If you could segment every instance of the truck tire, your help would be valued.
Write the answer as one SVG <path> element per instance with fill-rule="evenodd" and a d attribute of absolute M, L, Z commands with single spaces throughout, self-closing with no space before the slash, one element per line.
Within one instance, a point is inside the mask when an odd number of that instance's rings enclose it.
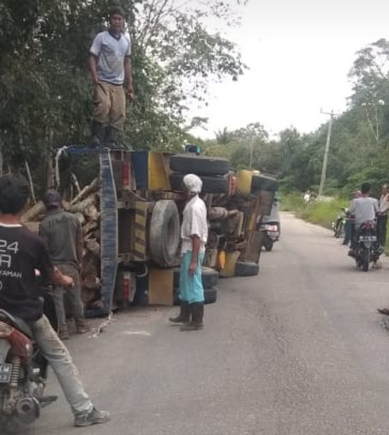
<path fill-rule="evenodd" d="M 257 276 L 259 272 L 259 265 L 253 262 L 238 261 L 236 264 L 235 269 L 235 276 L 238 277 L 244 277 Z"/>
<path fill-rule="evenodd" d="M 158 265 L 164 267 L 170 266 L 175 261 L 179 244 L 180 236 L 180 226 L 179 213 L 175 202 L 171 200 L 159 200 L 155 205 L 151 216 L 149 238 L 149 247 L 152 260 Z"/>
<path fill-rule="evenodd" d="M 217 300 L 217 289 L 215 288 L 211 288 L 207 289 L 204 289 L 204 304 L 211 304 L 216 302 Z M 177 288 L 175 289 L 174 290 L 174 305 L 180 305 L 180 300 L 178 295 L 179 293 L 179 289 Z"/>
<path fill-rule="evenodd" d="M 202 267 L 202 280 L 204 289 L 209 289 L 217 285 L 219 277 L 219 273 L 215 270 L 211 268 L 207 267 Z M 178 268 L 174 269 L 174 288 L 179 288 L 180 274 L 180 270 L 181 269 Z"/>
<path fill-rule="evenodd" d="M 273 178 L 260 175 L 253 175 L 251 185 L 251 191 L 254 192 L 262 190 L 270 191 L 275 192 L 278 190 L 278 182 L 277 180 Z"/>
<path fill-rule="evenodd" d="M 228 193 L 229 184 L 227 179 L 221 176 L 200 176 L 203 182 L 202 193 L 209 193 L 209 194 L 213 193 L 217 194 Z M 185 174 L 178 173 L 174 173 L 170 175 L 170 182 L 172 190 L 177 191 L 182 191 L 183 187 L 182 185 Z"/>
<path fill-rule="evenodd" d="M 231 166 L 229 160 L 221 158 L 216 158 L 204 156 L 194 156 L 187 154 L 178 154 L 180 155 L 175 155 L 170 158 L 170 168 L 172 171 L 186 174 L 191 173 L 199 175 L 223 175 L 229 172 Z"/>

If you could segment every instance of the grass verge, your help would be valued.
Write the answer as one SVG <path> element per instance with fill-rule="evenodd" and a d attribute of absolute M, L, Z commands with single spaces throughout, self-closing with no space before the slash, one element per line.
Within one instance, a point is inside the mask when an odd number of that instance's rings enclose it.
<path fill-rule="evenodd" d="M 349 201 L 339 198 L 337 198 L 327 202 L 322 201 L 318 201 L 308 204 L 304 202 L 302 196 L 298 194 L 291 194 L 282 197 L 280 205 L 282 210 L 293 212 L 296 216 L 314 224 L 320 225 L 327 228 L 331 228 L 331 224 L 337 217 L 341 211 L 342 207 L 349 207 Z"/>

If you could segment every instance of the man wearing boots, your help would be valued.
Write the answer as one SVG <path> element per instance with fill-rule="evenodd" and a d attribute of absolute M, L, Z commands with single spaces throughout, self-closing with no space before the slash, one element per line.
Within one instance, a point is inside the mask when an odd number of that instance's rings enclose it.
<path fill-rule="evenodd" d="M 174 324 L 183 323 L 182 331 L 190 331 L 202 329 L 203 325 L 204 301 L 204 290 L 202 282 L 202 264 L 205 252 L 205 246 L 208 236 L 207 211 L 204 201 L 199 197 L 202 187 L 202 180 L 197 176 L 193 174 L 187 174 L 183 180 L 184 188 L 187 195 L 187 203 L 184 210 L 181 231 L 182 246 L 181 251 L 182 256 L 180 274 L 180 287 L 179 291 L 180 305 L 180 313 L 177 317 L 168 319 Z"/>
<path fill-rule="evenodd" d="M 43 199 L 47 211 L 46 216 L 40 224 L 39 233 L 45 243 L 52 261 L 55 266 L 64 274 L 70 276 L 74 282 L 74 287 L 66 291 L 66 296 L 69 302 L 72 317 L 74 318 L 76 325 L 77 333 L 83 334 L 89 331 L 85 320 L 83 305 L 81 299 L 80 276 L 80 270 L 82 257 L 83 241 L 82 229 L 78 217 L 61 209 L 61 197 L 59 193 L 55 191 L 47 191 Z M 55 286 L 53 292 L 53 296 L 55 304 L 59 327 L 59 336 L 63 341 L 69 338 L 64 305 L 64 288 L 60 286 Z"/>
<path fill-rule="evenodd" d="M 90 49 L 89 68 L 95 88 L 94 110 L 91 128 L 92 132 L 92 147 L 99 147 L 103 145 L 113 148 L 117 145 L 118 135 L 123 131 L 126 113 L 126 92 L 131 100 L 133 96 L 131 57 L 131 39 L 123 34 L 124 20 L 124 10 L 119 7 L 115 7 L 110 10 L 109 18 L 110 26 L 108 30 L 97 34 Z M 126 83 L 126 91 L 123 87 Z"/>

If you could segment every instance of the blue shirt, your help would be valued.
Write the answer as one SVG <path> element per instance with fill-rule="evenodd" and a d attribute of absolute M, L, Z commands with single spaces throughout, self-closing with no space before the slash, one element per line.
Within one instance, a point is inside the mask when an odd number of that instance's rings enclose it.
<path fill-rule="evenodd" d="M 94 55 L 98 58 L 97 69 L 98 76 L 101 81 L 110 83 L 116 85 L 123 85 L 125 77 L 124 64 L 124 59 L 131 55 L 131 42 L 130 38 L 122 34 L 117 38 L 108 31 L 104 31 L 96 35 L 94 40 L 90 49 L 90 53 Z"/>

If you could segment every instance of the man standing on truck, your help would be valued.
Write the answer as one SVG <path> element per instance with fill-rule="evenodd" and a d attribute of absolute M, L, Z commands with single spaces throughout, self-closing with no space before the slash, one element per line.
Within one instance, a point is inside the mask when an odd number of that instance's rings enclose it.
<path fill-rule="evenodd" d="M 92 141 L 92 146 L 99 147 L 103 145 L 113 148 L 117 143 L 119 133 L 123 131 L 126 114 L 126 92 L 132 101 L 134 93 L 132 79 L 131 54 L 131 41 L 129 35 L 124 35 L 123 31 L 124 25 L 124 10 L 120 7 L 114 7 L 110 10 L 109 17 L 110 26 L 108 30 L 98 33 L 94 39 L 90 49 L 89 68 L 95 88 L 93 120 L 91 125 Z M 126 91 L 123 88 L 126 83 Z"/>
<path fill-rule="evenodd" d="M 61 209 L 61 197 L 59 193 L 55 191 L 47 191 L 44 197 L 43 201 L 47 211 L 46 216 L 41 223 L 39 229 L 39 234 L 46 244 L 49 254 L 53 263 L 62 273 L 72 277 L 74 282 L 73 288 L 65 291 L 71 312 L 76 324 L 77 333 L 83 334 L 89 331 L 84 316 L 84 310 L 81 298 L 80 273 L 83 248 L 83 237 L 81 225 L 77 217 Z M 54 288 L 53 294 L 59 326 L 59 337 L 63 340 L 69 339 L 64 303 L 65 289 L 59 285 Z"/>
<path fill-rule="evenodd" d="M 52 283 L 66 287 L 73 286 L 72 278 L 63 274 L 53 265 L 43 242 L 40 238 L 34 235 L 20 223 L 20 219 L 27 205 L 29 196 L 28 182 L 20 177 L 5 176 L 0 178 L 0 240 L 1 244 L 0 261 L 0 308 L 21 319 L 28 323 L 32 330 L 34 339 L 55 373 L 75 417 L 74 423 L 75 427 L 84 427 L 108 422 L 110 418 L 109 412 L 97 411 L 86 392 L 68 350 L 58 337 L 47 318 L 43 313 L 43 305 L 40 300 L 34 284 L 35 276 L 35 269 L 39 270 L 45 285 Z"/>
<path fill-rule="evenodd" d="M 202 189 L 202 181 L 197 175 L 191 174 L 187 174 L 183 179 L 184 188 L 187 195 L 187 202 L 183 214 L 183 220 L 181 230 L 182 247 L 181 252 L 182 256 L 180 274 L 180 282 L 179 297 L 181 302 L 180 307 L 180 313 L 177 317 L 168 319 L 173 323 L 183 323 L 182 331 L 191 331 L 203 328 L 204 301 L 204 290 L 202 282 L 202 267 L 205 251 L 205 246 L 208 236 L 207 211 L 204 201 L 199 196 Z"/>

